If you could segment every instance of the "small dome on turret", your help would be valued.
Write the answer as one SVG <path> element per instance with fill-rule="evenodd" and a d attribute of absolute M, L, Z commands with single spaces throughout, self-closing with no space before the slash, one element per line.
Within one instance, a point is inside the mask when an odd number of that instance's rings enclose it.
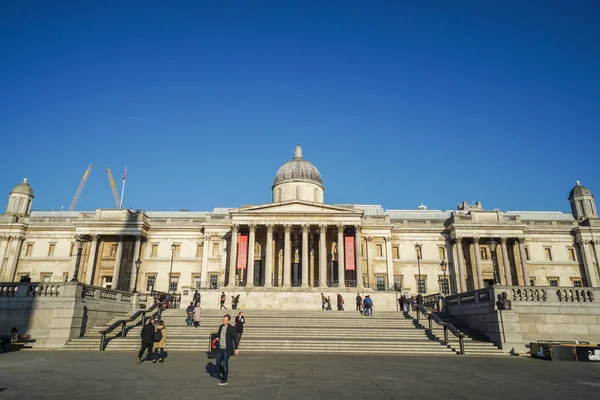
<path fill-rule="evenodd" d="M 576 186 L 572 189 L 569 195 L 569 200 L 571 200 L 575 197 L 586 196 L 593 196 L 590 190 L 581 184 L 579 180 L 576 181 Z"/>
<path fill-rule="evenodd" d="M 295 157 L 281 166 L 276 174 L 273 185 L 274 186 L 287 181 L 296 181 L 314 183 L 323 188 L 323 186 L 321 174 L 313 164 L 302 157 L 302 150 L 299 144 L 297 145 L 295 151 Z"/>
<path fill-rule="evenodd" d="M 28 179 L 24 178 L 23 182 L 17 185 L 12 189 L 11 194 L 23 194 L 29 196 L 34 197 L 34 193 L 32 188 L 31 187 L 28 183 Z"/>

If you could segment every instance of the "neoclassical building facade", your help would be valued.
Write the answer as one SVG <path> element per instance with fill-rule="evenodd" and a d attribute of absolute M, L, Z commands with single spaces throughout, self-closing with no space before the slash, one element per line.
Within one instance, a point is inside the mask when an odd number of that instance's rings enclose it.
<path fill-rule="evenodd" d="M 32 211 L 34 192 L 26 179 L 11 191 L 5 213 L 0 216 L 0 281 L 15 281 L 28 274 L 33 281 L 62 281 L 72 279 L 76 271 L 78 280 L 89 284 L 132 291 L 138 274 L 137 291 L 144 293 L 152 290 L 181 292 L 183 288 L 290 291 L 318 291 L 332 288 L 336 291 L 375 290 L 400 290 L 408 294 L 445 292 L 452 293 L 480 288 L 493 283 L 534 286 L 599 286 L 598 259 L 600 224 L 593 194 L 578 182 L 568 196 L 572 212 L 506 212 L 484 209 L 480 203 L 470 204 L 465 202 L 452 211 L 427 210 L 423 205 L 414 210 L 385 210 L 379 205 L 337 205 L 324 203 L 324 184 L 318 169 L 303 157 L 301 147 L 297 146 L 293 158 L 281 166 L 274 178 L 271 203 L 233 208 L 216 208 L 209 212 L 170 212 L 116 209 L 100 209 L 93 211 Z M 77 268 L 77 254 L 80 245 L 82 254 Z"/>

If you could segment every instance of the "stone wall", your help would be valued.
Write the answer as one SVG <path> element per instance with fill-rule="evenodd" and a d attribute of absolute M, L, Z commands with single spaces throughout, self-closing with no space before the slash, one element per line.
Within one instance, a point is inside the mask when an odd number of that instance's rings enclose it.
<path fill-rule="evenodd" d="M 494 287 L 448 296 L 444 300 L 444 309 L 450 316 L 483 333 L 487 338 L 506 350 L 521 353 L 527 352 L 526 344 L 540 340 L 578 341 L 587 341 L 595 344 L 600 342 L 600 289 L 564 287 L 518 287 L 496 286 Z M 501 292 L 506 292 L 508 298 L 511 302 L 512 310 L 498 311 L 496 303 Z"/>
<path fill-rule="evenodd" d="M 42 349 L 61 348 L 69 339 L 82 336 L 87 329 L 105 323 L 117 315 L 126 315 L 134 308 L 134 298 L 130 293 L 89 286 L 78 283 L 58 283 L 52 284 L 30 283 L 0 283 L 0 334 L 8 334 L 12 326 L 17 328 L 20 333 L 30 334 L 35 341 L 31 346 Z"/>

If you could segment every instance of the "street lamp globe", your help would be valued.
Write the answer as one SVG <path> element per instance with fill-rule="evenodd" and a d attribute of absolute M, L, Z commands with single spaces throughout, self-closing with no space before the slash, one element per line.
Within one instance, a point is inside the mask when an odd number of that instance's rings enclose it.
<path fill-rule="evenodd" d="M 441 267 L 444 274 L 446 273 L 447 263 L 446 264 L 445 260 L 442 260 L 440 264 Z"/>

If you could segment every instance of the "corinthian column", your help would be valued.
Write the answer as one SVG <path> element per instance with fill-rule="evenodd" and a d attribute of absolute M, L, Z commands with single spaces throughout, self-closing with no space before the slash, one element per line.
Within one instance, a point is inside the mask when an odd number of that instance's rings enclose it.
<path fill-rule="evenodd" d="M 238 237 L 238 233 L 239 225 L 233 223 L 231 231 L 232 231 L 231 238 L 230 252 L 229 269 L 229 278 L 228 287 L 232 287 L 232 288 L 236 286 L 236 279 L 237 257 Z M 203 249 L 203 252 L 208 250 L 207 249 Z M 203 280 L 202 285 L 206 284 Z"/>
<path fill-rule="evenodd" d="M 520 237 L 521 238 L 517 238 L 519 248 L 519 252 L 520 258 L 523 277 L 523 285 L 525 286 L 529 286 L 529 281 L 527 269 L 527 261 L 524 244 L 524 238 Z"/>
<path fill-rule="evenodd" d="M 254 258 L 255 254 L 254 250 L 255 242 L 255 233 L 257 226 L 256 224 L 251 224 L 249 227 L 249 240 L 248 249 L 247 272 L 247 278 L 246 287 L 254 287 Z"/>
<path fill-rule="evenodd" d="M 309 281 L 308 283 L 309 277 L 308 271 L 309 265 L 309 257 L 308 238 L 308 234 L 311 226 L 305 223 L 302 227 L 302 280 L 301 287 L 309 287 Z"/>
<path fill-rule="evenodd" d="M 361 244 L 361 234 L 362 226 L 357 224 L 353 227 L 355 227 L 355 242 L 356 274 L 356 281 L 357 289 L 364 289 L 362 270 Z"/>
<path fill-rule="evenodd" d="M 394 282 L 393 268 L 392 251 L 391 237 L 385 237 L 384 240 L 385 240 L 386 248 L 386 257 L 387 277 L 388 283 L 387 281 L 388 288 L 392 288 L 391 287 Z"/>
<path fill-rule="evenodd" d="M 456 264 L 458 269 L 459 283 L 459 288 L 460 292 L 465 292 L 467 289 L 465 285 L 465 277 L 463 263 L 463 259 L 462 238 L 458 237 L 459 238 L 455 238 L 455 245 L 457 253 L 457 257 Z"/>
<path fill-rule="evenodd" d="M 124 238 L 123 236 L 119 236 L 119 238 L 116 255 L 114 268 L 113 271 L 113 279 L 111 287 L 113 289 L 118 289 L 119 280 L 120 272 L 121 262 L 123 251 L 123 242 Z M 167 284 L 170 285 L 170 283 Z"/>
<path fill-rule="evenodd" d="M 510 267 L 510 263 L 508 258 L 507 243 L 507 238 L 503 237 L 504 238 L 500 238 L 501 248 L 503 260 L 505 276 L 505 283 L 508 287 L 512 285 L 512 279 Z"/>
<path fill-rule="evenodd" d="M 473 237 L 474 248 L 476 267 L 477 279 L 478 285 L 477 289 L 480 289 L 484 287 L 482 270 L 480 256 L 479 237 Z"/>
<path fill-rule="evenodd" d="M 283 274 L 283 280 L 282 287 L 290 287 L 291 267 L 291 248 L 290 233 L 292 226 L 289 224 L 284 224 L 284 251 Z"/>
<path fill-rule="evenodd" d="M 88 261 L 85 283 L 91 285 L 95 284 L 93 283 L 94 275 L 96 262 L 96 255 L 98 246 L 98 242 L 100 237 L 99 235 L 93 235 L 90 249 L 90 253 Z"/>
<path fill-rule="evenodd" d="M 326 235 L 327 229 L 327 225 L 321 223 L 320 227 L 319 242 L 319 285 L 317 286 L 323 287 L 327 286 L 327 267 L 326 263 L 327 263 Z"/>
<path fill-rule="evenodd" d="M 24 240 L 24 236 L 20 235 L 15 235 L 13 245 L 14 249 L 13 253 L 10 257 L 8 263 L 8 269 L 6 274 L 7 281 L 12 282 L 15 280 L 16 273 L 23 240 Z"/>
<path fill-rule="evenodd" d="M 345 281 L 344 283 L 345 267 L 344 268 L 345 252 L 344 233 L 345 225 L 343 224 L 337 224 L 338 234 L 337 242 L 338 250 L 338 254 L 337 252 L 338 260 L 338 286 L 343 288 Z M 332 282 L 333 280 L 333 270 L 332 272 Z"/>
<path fill-rule="evenodd" d="M 272 254 L 273 250 L 272 246 L 273 238 L 273 234 L 274 224 L 266 224 L 267 232 L 266 253 L 265 276 L 265 280 L 264 287 L 272 287 L 272 276 L 273 258 Z"/>

